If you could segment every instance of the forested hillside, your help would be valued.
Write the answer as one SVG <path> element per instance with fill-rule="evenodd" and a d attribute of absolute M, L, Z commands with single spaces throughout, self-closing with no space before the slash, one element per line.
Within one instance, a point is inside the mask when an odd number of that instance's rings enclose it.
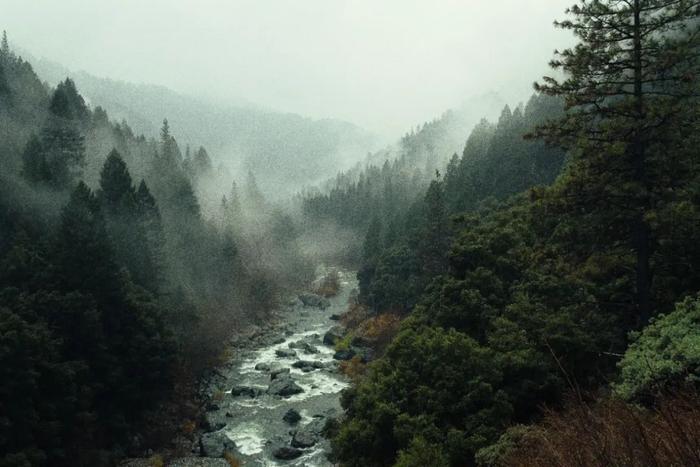
<path fill-rule="evenodd" d="M 344 366 L 355 385 L 342 396 L 346 414 L 330 429 L 336 462 L 348 466 L 659 465 L 694 465 L 697 461 L 697 347 L 700 337 L 697 321 L 698 263 L 697 233 L 700 226 L 697 91 L 697 4 L 693 2 L 627 2 L 599 1 L 578 3 L 559 26 L 574 31 L 581 44 L 558 53 L 551 66 L 564 72 L 564 79 L 545 78 L 526 107 L 505 108 L 498 123 L 481 122 L 468 137 L 462 156 L 454 155 L 445 168 L 410 164 L 410 145 L 401 157 L 381 167 L 369 167 L 355 180 L 340 178 L 331 191 L 304 199 L 306 215 L 331 218 L 365 232 L 359 274 L 359 299 L 342 318 L 347 334 L 335 345 L 355 356 Z"/>
<path fill-rule="evenodd" d="M 115 119 L 128 121 L 135 133 L 156 137 L 159 130 L 157 123 L 167 115 L 172 126 L 176 128 L 182 141 L 195 147 L 203 145 L 218 156 L 218 161 L 235 172 L 253 171 L 259 180 L 261 188 L 267 195 L 280 199 L 290 195 L 302 185 L 314 183 L 332 176 L 340 165 L 351 166 L 377 145 L 377 137 L 350 123 L 333 119 L 312 119 L 289 113 L 282 113 L 260 108 L 250 103 L 228 103 L 181 95 L 164 87 L 152 85 L 139 85 L 95 77 L 85 72 L 73 72 L 47 60 L 32 59 L 39 77 L 51 83 L 57 83 L 69 76 L 89 100 L 109 110 Z"/>
<path fill-rule="evenodd" d="M 409 130 L 397 143 L 367 154 L 372 139 L 353 125 L 257 110 L 205 104 L 157 87 L 136 86 L 80 75 L 91 97 L 67 77 L 47 85 L 3 37 L 0 43 L 0 467 L 61 466 L 264 465 L 370 467 L 479 467 L 700 466 L 700 54 L 700 0 L 579 0 L 556 25 L 576 39 L 553 54 L 552 73 L 536 83 L 529 101 L 504 106 L 493 93 Z M 324 33 L 350 20 L 345 9 L 334 24 L 329 2 Z M 451 31 L 442 44 L 448 49 L 461 31 Z M 319 49 L 337 56 L 332 40 Z M 478 53 L 492 52 L 485 37 Z M 498 101 L 501 115 L 487 113 Z"/>
<path fill-rule="evenodd" d="M 235 184 L 213 217 L 202 214 L 195 186 L 214 174 L 213 163 L 203 147 L 183 156 L 166 120 L 157 139 L 136 135 L 126 122 L 113 123 L 101 107 L 89 108 L 69 78 L 53 89 L 42 84 L 28 63 L 14 54 L 4 35 L 0 52 L 0 250 L 0 380 L 0 465 L 108 465 L 134 448 L 139 451 L 166 441 L 189 416 L 195 421 L 198 414 L 192 404 L 195 379 L 217 362 L 227 338 L 247 325 L 265 319 L 285 290 L 306 282 L 314 269 L 296 250 L 292 220 L 267 203 L 250 175 L 240 195 Z"/>

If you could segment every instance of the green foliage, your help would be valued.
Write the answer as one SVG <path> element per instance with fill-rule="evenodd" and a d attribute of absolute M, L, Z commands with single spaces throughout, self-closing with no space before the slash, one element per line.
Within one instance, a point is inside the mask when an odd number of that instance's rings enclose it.
<path fill-rule="evenodd" d="M 4 170 L 0 170 L 0 353 L 0 465 L 64 466 L 71 465 L 115 465 L 117 456 L 130 448 L 134 433 L 142 433 L 145 417 L 174 395 L 173 387 L 188 388 L 204 369 L 214 364 L 223 344 L 238 323 L 264 318 L 271 307 L 276 306 L 283 278 L 270 272 L 269 260 L 242 253 L 240 230 L 221 231 L 201 216 L 195 176 L 214 176 L 206 149 L 198 148 L 193 162 L 199 174 L 187 172 L 175 140 L 166 121 L 159 142 L 135 135 L 126 122 L 112 123 L 103 108 L 89 109 L 70 79 L 60 83 L 54 91 L 44 86 L 27 63 L 13 54 L 6 42 L 0 50 L 0 85 L 0 154 Z M 298 281 L 306 281 L 308 265 L 298 258 L 296 242 L 299 233 L 290 217 L 279 213 L 264 229 L 274 233 L 291 271 L 283 272 Z M 180 381 L 174 381 L 176 364 Z"/>
<path fill-rule="evenodd" d="M 700 380 L 700 299 L 688 297 L 677 305 L 673 311 L 665 315 L 661 315 L 641 332 L 637 334 L 619 364 L 621 372 L 621 381 L 614 386 L 617 394 L 626 399 L 645 399 L 660 391 L 685 383 L 697 384 Z"/>
<path fill-rule="evenodd" d="M 449 460 L 443 451 L 441 446 L 437 444 L 431 444 L 421 437 L 417 437 L 412 440 L 408 449 L 400 451 L 397 461 L 394 465 L 396 467 L 421 467 L 430 465 L 436 467 L 449 467 Z"/>
<path fill-rule="evenodd" d="M 510 419 L 512 408 L 500 387 L 503 380 L 503 374 L 494 360 L 494 353 L 462 333 L 420 326 L 415 329 L 406 329 L 399 334 L 388 349 L 385 358 L 371 365 L 369 375 L 342 400 L 350 418 L 341 428 L 333 443 L 334 452 L 342 462 L 347 462 L 351 465 L 383 465 L 396 457 L 399 451 L 408 449 L 403 462 L 410 462 L 410 458 L 417 459 L 420 444 L 410 447 L 416 438 L 422 437 L 432 443 L 444 443 L 445 455 L 454 465 L 463 461 L 484 445 L 495 440 L 501 426 Z"/>

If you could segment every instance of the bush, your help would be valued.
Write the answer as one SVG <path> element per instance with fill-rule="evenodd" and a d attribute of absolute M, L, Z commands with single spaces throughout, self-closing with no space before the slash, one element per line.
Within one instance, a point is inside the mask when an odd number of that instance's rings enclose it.
<path fill-rule="evenodd" d="M 617 399 L 608 399 L 591 406 L 579 400 L 574 401 L 561 413 L 550 412 L 539 426 L 533 428 L 523 435 L 522 440 L 502 465 L 514 467 L 624 466 L 629 467 L 700 465 L 700 399 L 697 393 L 676 395 L 662 399 L 653 411 L 645 410 Z"/>
<path fill-rule="evenodd" d="M 374 317 L 370 318 L 361 324 L 356 334 L 369 342 L 374 349 L 380 352 L 384 350 L 389 344 L 393 338 L 398 332 L 401 323 L 401 319 L 399 315 L 394 313 L 385 313 Z"/>
<path fill-rule="evenodd" d="M 615 386 L 616 392 L 625 399 L 642 398 L 647 397 L 669 387 L 681 384 L 696 384 L 700 377 L 700 300 L 696 298 L 688 298 L 676 306 L 675 310 L 667 315 L 662 315 L 637 335 L 619 364 L 621 371 L 621 382 Z"/>
<path fill-rule="evenodd" d="M 395 467 L 423 467 L 427 466 L 436 467 L 450 467 L 449 459 L 443 451 L 440 445 L 428 443 L 423 437 L 415 437 L 412 441 L 408 449 L 400 452 Z"/>
<path fill-rule="evenodd" d="M 365 374 L 366 370 L 366 364 L 363 363 L 361 357 L 356 355 L 351 359 L 347 361 L 343 361 L 339 363 L 339 368 L 341 372 L 352 380 L 356 382 Z"/>

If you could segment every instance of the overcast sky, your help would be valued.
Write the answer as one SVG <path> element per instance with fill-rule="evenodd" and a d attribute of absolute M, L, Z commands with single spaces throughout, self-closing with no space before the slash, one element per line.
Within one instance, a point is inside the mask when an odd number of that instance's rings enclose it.
<path fill-rule="evenodd" d="M 572 40 L 567 32 L 554 29 L 552 23 L 574 0 L 0 0 L 0 28 L 7 30 L 12 42 L 38 56 L 57 61 L 71 69 L 128 81 L 161 84 L 185 93 L 225 98 L 240 98 L 269 107 L 315 117 L 336 117 L 348 120 L 382 134 L 401 133 L 414 124 L 428 119 L 472 96 L 491 91 L 501 92 L 509 100 L 524 98 L 530 91 L 532 82 L 546 70 L 554 48 L 567 46 Z"/>

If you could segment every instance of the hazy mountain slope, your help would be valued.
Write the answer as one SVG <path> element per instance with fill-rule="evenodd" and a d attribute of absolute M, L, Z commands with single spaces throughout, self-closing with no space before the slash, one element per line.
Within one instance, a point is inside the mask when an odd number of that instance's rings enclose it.
<path fill-rule="evenodd" d="M 182 143 L 195 147 L 202 145 L 206 146 L 216 162 L 224 162 L 240 179 L 247 170 L 254 171 L 264 191 L 273 196 L 286 194 L 302 186 L 328 177 L 362 159 L 376 145 L 376 138 L 368 132 L 348 122 L 330 119 L 315 120 L 294 114 L 264 110 L 248 104 L 219 104 L 180 94 L 162 86 L 134 84 L 95 77 L 85 72 L 72 72 L 54 62 L 30 58 L 39 76 L 53 85 L 67 76 L 73 78 L 81 92 L 93 106 L 99 105 L 105 108 L 112 119 L 126 119 L 134 130 L 147 136 L 156 136 L 163 119 L 167 117 L 171 127 L 180 137 Z"/>

